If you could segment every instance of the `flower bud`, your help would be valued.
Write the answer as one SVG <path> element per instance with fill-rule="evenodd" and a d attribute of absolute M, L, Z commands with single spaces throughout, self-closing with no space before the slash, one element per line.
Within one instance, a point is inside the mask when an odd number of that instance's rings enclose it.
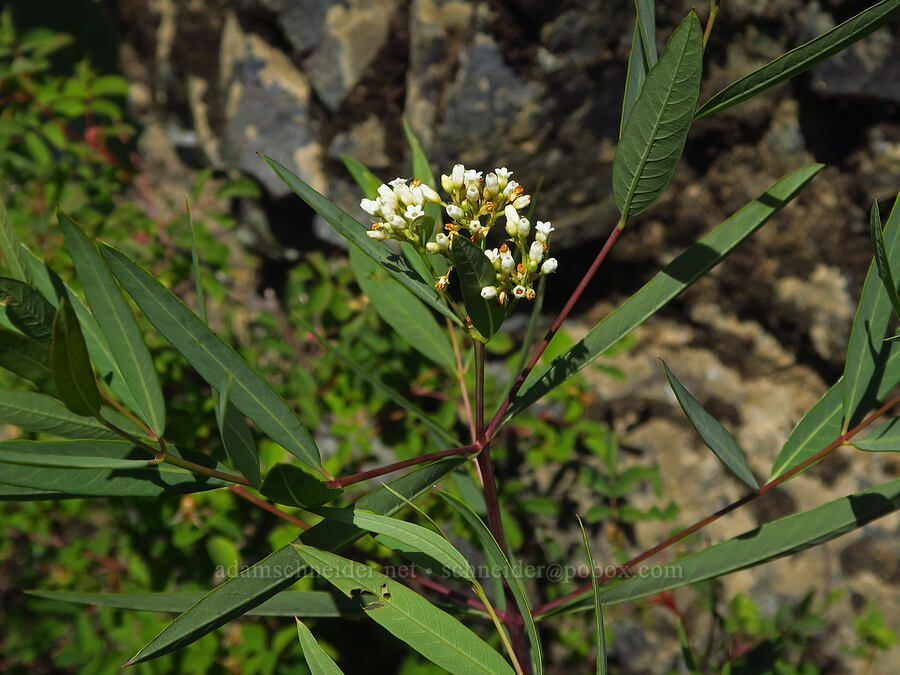
<path fill-rule="evenodd" d="M 528 219 L 523 217 L 519 219 L 517 230 L 519 236 L 523 237 L 527 237 L 530 231 L 530 223 Z"/>
<path fill-rule="evenodd" d="M 397 203 L 397 196 L 391 188 L 384 184 L 381 184 L 377 190 L 380 198 L 379 200 L 383 206 L 390 206 L 390 210 L 396 209 Z"/>
<path fill-rule="evenodd" d="M 416 185 L 410 188 L 412 195 L 412 203 L 419 206 L 423 205 L 425 201 L 424 194 L 421 185 Z"/>
<path fill-rule="evenodd" d="M 507 233 L 511 236 L 515 236 L 515 233 L 518 227 L 519 220 L 519 216 L 514 206 L 510 204 L 507 204 L 504 210 L 504 214 L 507 220 Z M 513 232 L 509 232 L 511 228 Z"/>
<path fill-rule="evenodd" d="M 387 223 L 393 228 L 397 230 L 402 230 L 406 228 L 407 224 L 406 220 L 402 217 L 398 215 L 392 215 L 387 218 Z"/>
<path fill-rule="evenodd" d="M 450 176 L 446 174 L 441 174 L 441 186 L 448 194 L 452 192 L 454 188 L 453 180 Z"/>
<path fill-rule="evenodd" d="M 450 238 L 443 233 L 438 233 L 435 238 L 435 242 L 440 250 L 446 251 L 450 245 Z"/>
<path fill-rule="evenodd" d="M 396 184 L 393 190 L 399 201 L 406 205 L 414 204 L 414 199 L 413 194 L 409 186 L 404 182 Z"/>
<path fill-rule="evenodd" d="M 499 193 L 500 189 L 499 183 L 499 179 L 496 173 L 488 173 L 485 179 L 485 189 L 491 196 L 495 196 Z"/>
<path fill-rule="evenodd" d="M 543 264 L 540 271 L 544 274 L 550 274 L 556 271 L 558 264 L 557 260 L 554 258 L 548 258 Z"/>
<path fill-rule="evenodd" d="M 531 195 L 521 195 L 513 201 L 513 206 L 517 209 L 522 209 L 527 207 L 531 202 Z"/>
<path fill-rule="evenodd" d="M 375 200 L 363 198 L 360 203 L 360 206 L 364 211 L 370 215 L 377 215 L 380 210 L 379 202 Z"/>
<path fill-rule="evenodd" d="M 440 203 L 441 201 L 440 197 L 434 189 L 427 185 L 423 183 L 419 187 L 423 196 L 424 201 L 432 203 Z"/>
<path fill-rule="evenodd" d="M 451 175 L 453 188 L 457 189 L 462 188 L 465 182 L 465 175 L 466 171 L 464 166 L 461 164 L 456 164 L 453 168 Z"/>
<path fill-rule="evenodd" d="M 441 249 L 439 245 L 435 242 L 427 242 L 425 246 L 427 251 L 433 254 L 438 254 Z"/>
<path fill-rule="evenodd" d="M 501 269 L 504 273 L 508 274 L 512 273 L 515 268 L 515 261 L 511 253 L 508 252 L 501 254 L 500 261 L 501 265 Z"/>
<path fill-rule="evenodd" d="M 463 217 L 464 213 L 460 207 L 455 204 L 450 204 L 446 207 L 446 211 L 449 217 L 454 220 L 458 220 Z"/>
<path fill-rule="evenodd" d="M 498 289 L 494 286 L 484 286 L 481 291 L 481 297 L 487 300 L 497 297 Z"/>
<path fill-rule="evenodd" d="M 370 239 L 384 241 L 387 237 L 384 231 L 378 230 L 368 230 L 366 234 Z"/>
<path fill-rule="evenodd" d="M 480 195 L 480 191 L 477 185 L 478 184 L 470 183 L 467 189 L 466 196 L 467 200 L 474 205 L 478 200 Z"/>
<path fill-rule="evenodd" d="M 541 242 L 535 241 L 531 244 L 529 251 L 529 258 L 532 263 L 539 263 L 544 255 L 544 246 Z"/>

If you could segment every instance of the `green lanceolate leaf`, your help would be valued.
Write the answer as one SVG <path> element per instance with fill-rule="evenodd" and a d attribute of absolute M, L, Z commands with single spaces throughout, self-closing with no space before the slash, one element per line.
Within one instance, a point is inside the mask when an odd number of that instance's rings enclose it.
<path fill-rule="evenodd" d="M 727 468 L 733 472 L 740 480 L 753 489 L 760 487 L 757 482 L 743 452 L 729 432 L 707 411 L 681 383 L 668 367 L 664 361 L 660 360 L 670 385 L 683 411 L 703 441 Z"/>
<path fill-rule="evenodd" d="M 68 496 L 99 497 L 150 497 L 197 492 L 230 485 L 224 481 L 194 474 L 168 464 L 162 463 L 126 469 L 92 468 L 58 468 L 46 466 L 24 466 L 17 464 L 0 464 L 0 483 L 33 489 L 58 491 Z M 128 442 L 99 440 L 39 441 L 15 441 L 0 442 L 0 451 L 34 456 L 47 455 L 72 457 L 73 464 L 80 458 L 89 457 L 116 460 L 147 460 L 148 452 Z M 205 455 L 169 447 L 169 453 L 213 469 L 228 470 Z"/>
<path fill-rule="evenodd" d="M 32 382 L 39 388 L 46 391 L 53 391 L 53 383 L 50 362 L 50 346 L 28 337 L 0 327 L 0 366 Z"/>
<path fill-rule="evenodd" d="M 683 150 L 699 93 L 702 64 L 702 29 L 697 15 L 692 11 L 672 35 L 662 55 L 650 71 L 624 126 L 613 163 L 613 189 L 617 205 L 622 215 L 622 222 L 630 216 L 637 215 L 654 203 L 667 187 Z"/>
<path fill-rule="evenodd" d="M 435 190 L 439 188 L 429 162 L 407 119 L 403 118 L 404 130 L 412 156 L 412 167 L 413 177 Z M 439 227 L 443 217 L 441 205 L 429 202 L 425 206 L 424 211 L 427 216 L 433 219 L 432 227 L 425 230 L 425 241 L 429 240 L 433 232 L 434 223 Z M 442 264 L 442 269 L 438 269 L 438 274 L 442 274 L 447 266 Z M 439 256 L 429 256 L 433 259 L 444 260 Z"/>
<path fill-rule="evenodd" d="M 485 642 L 456 619 L 398 582 L 364 565 L 312 547 L 298 544 L 295 548 L 302 560 L 330 583 L 349 597 L 358 598 L 367 616 L 431 661 L 452 673 L 482 673 L 493 675 L 500 673 L 513 673 L 511 666 Z"/>
<path fill-rule="evenodd" d="M 342 489 L 329 487 L 322 482 L 298 467 L 285 464 L 278 464 L 269 471 L 260 488 L 260 492 L 271 500 L 281 504 L 306 508 L 318 507 L 334 499 L 342 493 Z"/>
<path fill-rule="evenodd" d="M 59 213 L 59 222 L 65 236 L 66 244 L 84 290 L 87 301 L 136 404 L 141 418 L 158 437 L 165 432 L 165 405 L 157 374 L 151 357 L 133 315 L 106 264 L 99 255 L 94 245 L 82 231 L 78 225 L 64 214 Z"/>
<path fill-rule="evenodd" d="M 232 463 L 253 486 L 258 488 L 262 481 L 258 451 L 252 432 L 238 409 L 233 405 L 229 399 L 231 380 L 225 392 L 215 394 L 215 408 L 217 424 L 224 447 Z"/>
<path fill-rule="evenodd" d="M 341 159 L 351 175 L 363 191 L 366 197 L 374 200 L 377 196 L 377 189 L 383 182 L 361 162 L 349 156 L 342 154 Z"/>
<path fill-rule="evenodd" d="M 506 416 L 510 418 L 568 379 L 625 336 L 712 268 L 786 204 L 824 167 L 820 163 L 801 168 L 778 181 L 757 199 L 747 205 L 681 254 L 618 308 L 598 323 L 585 338 L 552 362 L 542 373 L 526 384 L 514 399 Z"/>
<path fill-rule="evenodd" d="M 769 88 L 796 76 L 822 61 L 834 55 L 887 23 L 897 16 L 900 11 L 900 0 L 883 0 L 827 32 L 800 46 L 735 82 L 716 94 L 700 107 L 695 116 L 699 119 L 714 114 L 753 97 Z"/>
<path fill-rule="evenodd" d="M 0 424 L 11 424 L 29 432 L 51 434 L 62 437 L 75 438 L 118 439 L 118 435 L 107 428 L 94 418 L 74 414 L 54 398 L 38 393 L 23 391 L 0 391 Z"/>
<path fill-rule="evenodd" d="M 351 248 L 349 255 L 351 267 L 362 290 L 369 298 L 379 315 L 404 339 L 419 352 L 439 365 L 452 370 L 456 366 L 450 341 L 431 312 L 423 305 L 421 301 L 390 276 L 374 261 L 357 248 Z"/>
<path fill-rule="evenodd" d="M 384 242 L 376 242 L 368 237 L 364 226 L 273 159 L 263 156 L 264 160 L 289 187 L 327 221 L 340 234 L 352 244 L 359 248 L 388 271 L 393 277 L 427 304 L 459 325 L 459 320 L 430 284 L 426 284 L 408 262 L 393 252 Z"/>
<path fill-rule="evenodd" d="M 53 324 L 52 341 L 50 349 L 50 363 L 54 387 L 60 399 L 73 413 L 84 416 L 94 416 L 100 413 L 101 399 L 85 342 L 76 315 L 67 301 L 61 300 Z"/>
<path fill-rule="evenodd" d="M 298 633 L 298 638 L 308 666 L 313 675 L 343 675 L 341 670 L 319 645 L 310 630 L 297 617 L 296 621 Z"/>
<path fill-rule="evenodd" d="M 629 57 L 619 133 L 621 139 L 625 124 L 636 101 L 639 96 L 648 73 L 658 60 L 655 39 L 656 29 L 654 0 L 635 0 L 636 17 L 631 52 Z"/>
<path fill-rule="evenodd" d="M 87 593 L 60 591 L 31 590 L 26 592 L 30 595 L 56 601 L 116 608 L 135 611 L 184 612 L 203 598 L 205 592 L 132 593 Z M 250 616 L 292 616 L 336 618 L 361 616 L 358 603 L 336 593 L 316 591 L 286 591 L 247 612 Z"/>
<path fill-rule="evenodd" d="M 287 545 L 214 589 L 173 622 L 133 657 L 131 664 L 161 656 L 193 642 L 234 618 L 243 614 L 290 587 L 298 579 L 311 571 L 300 560 L 291 546 Z M 435 483 L 466 460 L 456 457 L 425 466 L 389 483 L 393 490 L 408 499 L 414 499 L 430 489 Z M 365 535 L 365 531 L 348 524 L 331 521 L 322 521 L 300 535 L 296 541 L 323 549 L 338 551 Z M 359 500 L 355 507 L 390 516 L 406 504 L 404 500 L 382 487 Z"/>
<path fill-rule="evenodd" d="M 8 277 L 0 277 L 0 306 L 5 305 L 5 312 L 12 325 L 32 339 L 49 344 L 52 336 L 52 325 L 54 314 L 54 309 L 41 294 L 24 283 Z"/>
<path fill-rule="evenodd" d="M 33 285 L 53 307 L 57 307 L 60 298 L 65 297 L 74 309 L 83 333 L 91 359 L 100 377 L 129 409 L 136 412 L 140 410 L 129 389 L 96 320 L 78 296 L 41 260 L 28 250 L 23 248 L 31 272 Z"/>
<path fill-rule="evenodd" d="M 595 614 L 595 637 L 597 644 L 597 648 L 596 669 L 597 675 L 604 675 L 608 672 L 607 663 L 607 656 L 603 616 L 602 611 L 602 605 L 600 597 L 600 586 L 597 577 L 597 571 L 595 565 L 588 538 L 581 519 L 578 518 L 579 525 L 581 530 L 591 573 L 592 588 Z"/>
<path fill-rule="evenodd" d="M 62 499 L 75 498 L 75 496 L 59 492 L 1 484 L 0 485 L 0 501 L 41 501 L 45 500 L 49 501 Z"/>
<path fill-rule="evenodd" d="M 858 449 L 866 451 L 879 452 L 896 452 L 900 451 L 900 418 L 895 418 L 879 426 L 860 440 L 854 440 L 852 444 Z"/>
<path fill-rule="evenodd" d="M 860 402 L 867 398 L 871 399 L 872 392 L 878 385 L 876 375 L 884 363 L 890 348 L 884 341 L 891 315 L 891 301 L 878 273 L 876 262 L 872 261 L 869 268 L 863 287 L 853 324 L 848 345 L 842 385 L 843 396 L 844 422 L 845 427 L 855 425 L 866 411 L 860 409 Z M 900 197 L 899 195 L 883 232 L 885 257 L 888 265 L 900 270 Z"/>
<path fill-rule="evenodd" d="M 512 594 L 524 623 L 525 631 L 529 641 L 529 653 L 532 668 L 536 675 L 543 673 L 543 660 L 540 638 L 532 617 L 532 612 L 522 583 L 508 559 L 488 528 L 478 515 L 465 503 L 450 494 L 440 491 L 437 494 L 450 506 L 466 520 L 476 533 L 487 557 L 493 567 L 500 570 Z"/>
<path fill-rule="evenodd" d="M 353 524 L 359 528 L 395 539 L 432 559 L 456 576 L 471 581 L 475 581 L 474 573 L 465 556 L 441 535 L 418 525 L 394 518 L 358 509 L 328 509 L 319 513 L 327 518 Z"/>
<path fill-rule="evenodd" d="M 460 283 L 466 311 L 474 327 L 486 341 L 498 330 L 505 316 L 505 308 L 499 305 L 495 299 L 487 300 L 480 295 L 484 286 L 496 286 L 496 273 L 490 261 L 485 255 L 482 249 L 464 236 L 456 236 L 451 246 L 451 255 Z"/>
<path fill-rule="evenodd" d="M 639 577 L 635 577 L 601 590 L 601 601 L 607 605 L 629 601 L 745 569 L 819 545 L 867 524 L 900 508 L 900 478 L 836 500 L 816 508 L 769 523 L 724 542 L 658 567 Z M 590 606 L 587 601 L 576 601 L 579 606 Z"/>
<path fill-rule="evenodd" d="M 5 262 L 5 266 L 10 276 L 25 283 L 30 283 L 30 271 L 26 263 L 24 253 L 20 246 L 19 240 L 5 207 L 0 202 L 0 254 Z"/>
<path fill-rule="evenodd" d="M 432 419 L 420 408 L 372 374 L 370 370 L 365 368 L 353 360 L 341 350 L 326 339 L 311 325 L 299 317 L 294 317 L 295 321 L 317 341 L 321 347 L 333 355 L 345 366 L 361 377 L 395 403 L 420 420 L 431 431 L 444 441 L 454 447 L 460 446 L 458 439 Z"/>
<path fill-rule="evenodd" d="M 108 470 L 121 469 L 125 470 L 142 468 L 152 463 L 153 459 L 121 459 L 113 457 L 77 456 L 45 454 L 34 454 L 29 452 L 13 451 L 7 449 L 0 445 L 0 464 L 9 464 L 27 467 L 74 469 L 104 469 Z"/>
<path fill-rule="evenodd" d="M 831 387 L 797 424 L 787 439 L 773 466 L 770 479 L 773 480 L 800 464 L 838 438 L 841 433 L 843 419 L 842 378 Z M 871 402 L 881 402 L 900 381 L 900 346 L 889 343 L 886 363 L 878 372 L 878 387 L 871 400 L 863 399 L 852 417 L 859 417 L 872 407 Z"/>
<path fill-rule="evenodd" d="M 894 310 L 896 316 L 900 317 L 900 298 L 897 293 L 897 285 L 894 280 L 886 250 L 881 219 L 877 200 L 874 200 L 870 214 L 870 228 L 874 252 L 874 259 L 879 276 Z"/>
<path fill-rule="evenodd" d="M 318 468 L 321 463 L 318 450 L 313 440 L 296 415 L 282 398 L 224 342 L 217 336 L 186 306 L 157 280 L 119 251 L 105 245 L 101 249 L 102 255 L 119 281 L 132 297 L 148 319 L 175 347 L 210 385 L 221 391 L 228 386 L 229 379 L 233 378 L 229 399 L 235 406 L 273 440 L 313 468 Z"/>

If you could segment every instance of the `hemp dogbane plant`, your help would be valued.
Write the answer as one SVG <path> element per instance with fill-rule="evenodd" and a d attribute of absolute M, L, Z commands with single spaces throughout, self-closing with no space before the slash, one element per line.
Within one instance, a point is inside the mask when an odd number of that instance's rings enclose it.
<path fill-rule="evenodd" d="M 900 12 L 900 0 L 885 0 L 727 87 L 697 108 L 704 48 L 719 8 L 712 2 L 705 29 L 692 11 L 672 34 L 658 56 L 653 2 L 639 0 L 611 187 L 621 215 L 603 247 L 536 349 L 524 339 L 522 364 L 490 419 L 485 418 L 485 346 L 519 299 L 534 299 L 534 282 L 558 267 L 548 248 L 553 227 L 522 212 L 536 204 L 502 167 L 484 175 L 458 164 L 438 181 L 408 126 L 414 177 L 383 183 L 357 161 L 345 161 L 366 194 L 361 207 L 375 218 L 371 230 L 307 185 L 274 159 L 263 158 L 292 189 L 346 238 L 358 281 L 377 311 L 424 355 L 460 381 L 460 408 L 470 420 L 470 442 L 457 441 L 457 424 L 440 423 L 323 339 L 321 344 L 418 420 L 437 446 L 435 451 L 352 475 L 333 477 L 323 466 L 313 429 L 207 325 L 198 281 L 199 316 L 127 256 L 105 244 L 96 245 L 63 213 L 59 219 L 88 304 L 17 241 L 5 215 L 0 220 L 0 245 L 8 272 L 0 287 L 5 306 L 0 334 L 0 364 L 32 383 L 33 389 L 2 393 L 3 421 L 65 440 L 0 442 L 0 498 L 150 497 L 226 488 L 296 525 L 298 537 L 194 601 L 148 594 L 140 606 L 182 613 L 128 663 L 146 661 L 179 649 L 240 615 L 256 612 L 298 617 L 299 639 L 313 673 L 340 672 L 299 618 L 346 617 L 375 622 L 440 667 L 455 673 L 543 673 L 546 660 L 538 625 L 559 613 L 592 609 L 596 616 L 596 671 L 606 671 L 602 608 L 737 571 L 818 545 L 900 507 L 899 479 L 773 522 L 661 566 L 661 573 L 625 578 L 632 567 L 797 475 L 845 443 L 870 452 L 900 449 L 900 426 L 890 422 L 869 432 L 870 423 L 892 411 L 900 396 L 892 393 L 900 378 L 898 342 L 884 340 L 893 311 L 900 311 L 895 276 L 900 268 L 900 205 L 895 204 L 884 224 L 876 203 L 870 213 L 874 255 L 852 328 L 843 376 L 798 423 L 778 453 L 768 481 L 760 484 L 736 441 L 663 364 L 674 394 L 702 440 L 749 492 L 622 565 L 607 569 L 568 594 L 551 584 L 525 586 L 515 552 L 507 547 L 490 448 L 507 422 L 571 377 L 700 278 L 788 203 L 823 167 L 817 164 L 797 168 L 695 243 L 542 370 L 535 369 L 540 358 L 630 220 L 652 205 L 667 188 L 693 121 L 726 109 L 793 77 L 885 24 Z M 176 447 L 166 439 L 166 406 L 156 372 L 123 291 L 210 386 L 224 454 L 219 462 L 209 454 Z M 426 495 L 450 475 L 480 487 L 483 499 L 465 501 L 447 485 L 436 493 L 472 534 L 500 580 L 485 589 L 470 560 L 451 543 L 436 522 L 426 528 L 394 516 Z M 423 564 L 413 588 L 341 552 L 364 537 Z M 292 455 L 292 461 L 262 467 L 249 423 Z M 40 595 L 88 603 L 133 607 L 134 597 L 40 591 Z M 344 488 L 412 467 L 412 471 L 350 499 Z M 465 389 L 465 361 L 459 335 L 471 344 L 475 386 L 473 402 Z M 318 591 L 288 591 L 299 578 L 314 572 L 323 579 Z M 312 528 L 272 502 L 310 512 L 320 519 Z M 532 328 L 540 305 L 533 304 Z"/>

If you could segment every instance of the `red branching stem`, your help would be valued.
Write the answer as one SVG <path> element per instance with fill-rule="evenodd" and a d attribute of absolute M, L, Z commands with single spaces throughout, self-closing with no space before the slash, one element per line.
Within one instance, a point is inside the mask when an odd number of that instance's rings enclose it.
<path fill-rule="evenodd" d="M 232 485 L 227 488 L 237 495 L 263 509 L 277 516 L 283 520 L 304 530 L 310 529 L 310 525 L 304 521 L 280 509 L 274 505 L 254 495 L 241 486 L 237 485 Z"/>
<path fill-rule="evenodd" d="M 386 465 L 373 469 L 343 477 L 336 478 L 327 482 L 328 487 L 343 487 L 419 464 L 448 457 L 478 452 L 481 446 L 477 443 L 425 454 L 420 456 Z"/>
<path fill-rule="evenodd" d="M 623 229 L 621 221 L 613 230 L 604 245 L 550 328 L 525 367 L 516 380 L 502 403 L 490 422 L 486 431 L 486 439 L 490 440 L 501 424 L 504 414 L 554 336 L 563 323 L 607 256 Z"/>
<path fill-rule="evenodd" d="M 674 544 L 704 527 L 714 521 L 757 498 L 822 459 L 845 443 L 900 402 L 900 395 L 894 397 L 868 416 L 854 428 L 842 434 L 820 451 L 775 479 L 768 482 L 755 491 L 747 494 L 731 504 L 700 520 L 677 534 L 663 541 L 620 566 L 599 576 L 597 581 L 602 584 L 623 574 L 639 563 Z M 553 601 L 533 609 L 533 616 L 544 615 L 573 600 L 592 591 L 592 584 L 584 584 L 573 591 Z"/>

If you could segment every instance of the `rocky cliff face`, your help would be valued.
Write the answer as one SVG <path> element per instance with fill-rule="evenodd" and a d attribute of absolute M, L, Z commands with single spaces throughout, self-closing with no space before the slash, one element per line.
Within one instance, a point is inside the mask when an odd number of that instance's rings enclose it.
<path fill-rule="evenodd" d="M 166 130 L 180 153 L 192 162 L 249 172 L 265 187 L 267 224 L 284 247 L 307 247 L 310 235 L 337 244 L 326 225 L 313 216 L 258 159 L 257 152 L 273 155 L 313 185 L 354 211 L 359 195 L 339 162 L 342 152 L 362 160 L 385 179 L 409 173 L 401 119 L 406 116 L 432 160 L 442 169 L 458 161 L 477 167 L 509 166 L 524 185 L 543 183 L 538 213 L 559 228 L 555 242 L 572 276 L 555 278 L 548 304 L 552 307 L 567 293 L 616 219 L 610 181 L 633 18 L 623 3 L 610 0 L 339 0 L 210 0 L 193 2 L 120 0 L 109 5 L 124 38 L 123 66 L 145 92 L 145 119 Z M 687 245 L 752 199 L 783 174 L 815 160 L 830 165 L 801 196 L 714 272 L 638 333 L 638 348 L 617 358 L 629 377 L 621 384 L 596 376 L 597 414 L 610 420 L 631 452 L 660 461 L 670 496 L 683 506 L 684 523 L 741 494 L 695 438 L 667 392 L 655 357 L 662 353 L 703 402 L 718 411 L 748 452 L 759 475 L 765 475 L 790 427 L 839 374 L 856 300 L 871 256 L 865 212 L 875 194 L 885 214 L 900 184 L 900 23 L 895 24 L 783 87 L 696 124 L 670 189 L 657 205 L 630 224 L 572 329 L 577 334 Z M 701 100 L 781 53 L 844 20 L 868 2 L 768 0 L 726 3 L 708 48 Z M 810 584 L 849 586 L 848 614 L 862 594 L 879 599 L 888 618 L 900 618 L 896 583 L 897 545 L 874 545 L 897 531 L 898 518 L 889 518 L 815 552 L 728 580 L 729 589 L 765 589 L 777 598 L 806 591 Z M 723 537 L 799 508 L 807 508 L 897 474 L 896 458 L 854 456 L 849 452 L 788 485 L 781 498 L 713 528 L 707 536 Z M 659 3 L 659 36 L 668 35 L 691 3 Z M 648 545 L 659 533 L 638 529 L 637 538 Z"/>

